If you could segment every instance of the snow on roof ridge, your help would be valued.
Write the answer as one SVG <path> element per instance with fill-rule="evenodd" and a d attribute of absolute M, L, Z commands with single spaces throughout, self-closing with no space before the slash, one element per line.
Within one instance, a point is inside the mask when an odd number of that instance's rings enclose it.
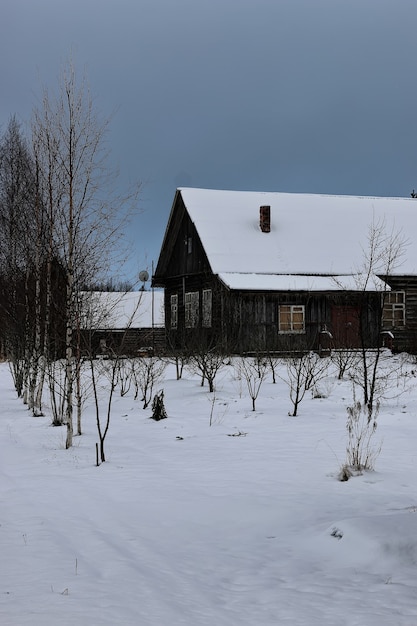
<path fill-rule="evenodd" d="M 278 191 L 266 190 L 231 189 L 227 189 L 196 187 L 178 187 L 177 191 L 181 192 L 185 191 L 202 192 L 213 192 L 237 194 L 268 195 L 285 195 L 309 197 L 344 198 L 375 200 L 383 199 L 396 200 L 402 200 L 416 201 L 416 199 L 409 196 L 383 196 L 360 194 L 336 194 L 317 192 Z"/>
<path fill-rule="evenodd" d="M 256 274 L 262 276 L 280 276 L 287 277 L 285 276 L 303 277 L 323 277 L 327 278 L 342 277 L 348 277 L 357 276 L 361 273 L 357 272 L 349 272 L 343 273 L 331 272 L 327 273 L 319 272 L 277 272 L 261 271 L 257 272 L 245 271 L 225 271 L 221 274 L 234 274 L 249 275 Z"/>

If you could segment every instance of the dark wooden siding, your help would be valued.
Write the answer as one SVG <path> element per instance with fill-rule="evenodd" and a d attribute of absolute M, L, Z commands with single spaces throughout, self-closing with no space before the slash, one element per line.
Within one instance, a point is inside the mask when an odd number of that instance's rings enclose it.
<path fill-rule="evenodd" d="M 166 249 L 162 249 L 153 280 L 153 286 L 165 287 L 171 278 L 201 274 L 211 273 L 211 269 L 206 255 L 195 227 L 188 214 L 183 203 L 181 196 L 178 196 L 175 217 L 169 228 L 169 236 L 167 236 L 165 241 Z"/>
<path fill-rule="evenodd" d="M 391 331 L 394 336 L 393 341 L 394 350 L 398 352 L 405 351 L 412 353 L 417 353 L 417 277 L 403 276 L 396 277 L 387 277 L 387 282 L 393 291 L 405 291 L 405 327 L 392 327 Z"/>
<path fill-rule="evenodd" d="M 136 329 L 132 328 L 125 330 L 105 330 L 81 331 L 81 351 L 83 355 L 89 357 L 98 355 L 117 356 L 123 355 L 131 357 L 135 357 L 145 353 L 148 354 L 163 355 L 166 351 L 166 339 L 165 328 L 156 327 L 154 328 L 146 328 Z"/>
<path fill-rule="evenodd" d="M 175 351 L 180 349 L 186 351 L 191 351 L 198 348 L 207 347 L 222 349 L 223 343 L 220 330 L 222 322 L 222 298 L 218 287 L 218 283 L 210 273 L 206 274 L 194 274 L 171 278 L 167 281 L 165 291 L 165 317 L 167 344 L 167 348 Z M 195 328 L 185 328 L 185 295 L 189 292 L 199 292 L 199 306 L 198 323 Z M 202 305 L 202 292 L 206 289 L 212 289 L 212 326 L 208 328 L 203 328 L 202 323 L 203 314 Z M 171 295 L 177 295 L 177 327 L 173 329 L 171 317 Z"/>
<path fill-rule="evenodd" d="M 172 276 L 198 274 L 209 271 L 209 266 L 194 226 L 186 215 L 182 221 L 174 247 L 170 263 L 170 272 Z"/>
<path fill-rule="evenodd" d="M 173 349 L 187 348 L 191 350 L 197 346 L 215 347 L 228 353 L 281 352 L 296 350 L 321 350 L 324 335 L 322 331 L 326 330 L 334 333 L 333 347 L 341 347 L 344 337 L 353 336 L 345 331 L 336 333 L 332 325 L 334 321 L 334 307 L 354 306 L 360 313 L 361 323 L 358 318 L 357 329 L 361 328 L 366 345 L 370 345 L 377 340 L 370 331 L 374 324 L 377 313 L 375 306 L 375 295 L 366 297 L 365 301 L 356 293 L 334 292 L 315 294 L 304 292 L 266 292 L 232 291 L 228 289 L 214 276 L 209 274 L 180 277 L 168 280 L 165 297 L 168 345 Z M 305 309 L 305 333 L 279 333 L 279 305 L 303 305 Z M 200 304 L 199 325 L 192 329 L 185 329 L 185 307 L 184 294 L 189 291 L 198 291 Z M 212 289 L 212 327 L 208 329 L 201 326 L 202 312 L 202 289 Z M 171 326 L 170 298 L 173 293 L 178 295 L 178 327 L 174 330 Z M 356 338 L 355 343 L 350 343 L 348 347 L 357 347 L 363 336 Z M 326 346 L 328 341 L 326 334 Z"/>

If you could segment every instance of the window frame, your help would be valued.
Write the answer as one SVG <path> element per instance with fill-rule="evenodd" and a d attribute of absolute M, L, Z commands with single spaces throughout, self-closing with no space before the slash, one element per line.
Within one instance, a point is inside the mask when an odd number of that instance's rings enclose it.
<path fill-rule="evenodd" d="M 199 321 L 199 291 L 190 291 L 184 293 L 184 304 L 185 320 L 184 322 L 185 328 L 197 328 Z"/>
<path fill-rule="evenodd" d="M 305 334 L 305 305 L 296 304 L 278 304 L 278 330 L 279 334 Z M 302 313 L 302 320 L 301 322 L 302 328 L 295 328 L 295 326 L 301 323 L 295 320 L 295 315 Z M 284 324 L 283 316 L 284 314 L 289 315 L 288 320 Z M 283 328 L 284 325 L 289 327 Z"/>
<path fill-rule="evenodd" d="M 406 292 L 403 290 L 394 290 L 384 293 L 382 303 L 382 326 L 384 329 L 391 328 L 404 328 L 406 325 Z M 399 324 L 396 314 L 399 310 L 401 314 L 401 319 Z"/>
<path fill-rule="evenodd" d="M 202 289 L 202 327 L 207 328 L 212 328 L 212 289 Z"/>
<path fill-rule="evenodd" d="M 177 329 L 178 327 L 178 294 L 171 294 L 170 299 L 170 328 L 173 329 Z"/>

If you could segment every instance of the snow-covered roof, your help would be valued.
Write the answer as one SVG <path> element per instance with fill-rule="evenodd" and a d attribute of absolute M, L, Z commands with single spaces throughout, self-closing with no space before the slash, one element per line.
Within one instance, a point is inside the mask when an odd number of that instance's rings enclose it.
<path fill-rule="evenodd" d="M 385 236 L 395 235 L 404 241 L 404 254 L 398 264 L 389 271 L 391 275 L 417 275 L 417 200 L 409 198 L 360 197 L 270 192 L 232 191 L 180 188 L 180 192 L 189 215 L 197 230 L 213 272 L 232 288 L 246 288 L 287 289 L 292 284 L 294 289 L 328 289 L 336 283 L 329 275 L 340 276 L 344 286 L 355 288 L 356 277 L 363 269 L 365 255 L 369 249 L 369 236 L 371 231 L 383 226 Z M 271 226 L 269 234 L 262 232 L 259 225 L 259 212 L 262 205 L 270 205 Z M 378 269 L 382 274 L 385 269 L 382 264 Z"/>
<path fill-rule="evenodd" d="M 105 292 L 94 292 L 83 292 L 81 298 L 82 318 L 82 327 L 97 330 L 115 330 L 129 328 L 141 328 L 164 327 L 163 299 L 165 295 L 160 291 Z"/>
<path fill-rule="evenodd" d="M 322 292 L 346 290 L 357 291 L 361 284 L 361 277 L 357 275 L 348 275 L 335 277 L 331 276 L 302 275 L 284 274 L 224 273 L 219 273 L 219 278 L 228 288 L 239 290 L 264 291 L 313 291 Z M 382 288 L 382 282 L 373 280 L 367 288 L 372 289 L 376 286 Z"/>

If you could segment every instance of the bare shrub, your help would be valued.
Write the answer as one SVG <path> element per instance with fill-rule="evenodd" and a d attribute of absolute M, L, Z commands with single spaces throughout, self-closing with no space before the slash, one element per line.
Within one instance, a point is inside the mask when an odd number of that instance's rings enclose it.
<path fill-rule="evenodd" d="M 373 351 L 368 349 L 365 355 L 356 363 L 355 367 L 350 369 L 349 376 L 355 388 L 361 389 L 364 396 L 364 405 L 368 408 L 369 414 L 371 419 L 374 413 L 374 406 L 379 406 L 382 400 L 391 400 L 398 397 L 406 391 L 409 380 L 404 374 L 404 360 L 397 356 L 393 356 L 390 350 L 381 348 Z"/>
<path fill-rule="evenodd" d="M 326 377 L 321 380 L 314 383 L 312 390 L 312 397 L 315 399 L 323 399 L 328 398 L 331 394 L 333 390 L 335 382 L 335 378 Z"/>
<path fill-rule="evenodd" d="M 381 451 L 382 444 L 380 443 L 375 445 L 373 440 L 377 429 L 377 418 L 379 411 L 379 403 L 374 403 L 372 414 L 370 414 L 368 406 L 362 404 L 356 397 L 355 388 L 353 388 L 353 404 L 347 407 L 347 412 L 348 416 L 346 426 L 348 434 L 348 440 L 346 450 L 346 460 L 340 471 L 339 480 L 346 481 L 352 476 L 360 474 L 365 470 L 373 470 L 375 465 L 376 460 Z"/>
<path fill-rule="evenodd" d="M 132 368 L 133 368 L 131 360 L 123 358 L 121 358 L 118 363 L 116 375 L 117 377 L 117 383 L 120 389 L 120 394 L 123 398 L 129 391 L 131 386 L 132 380 Z"/>
<path fill-rule="evenodd" d="M 149 405 L 152 398 L 153 389 L 162 376 L 166 368 L 167 363 L 155 357 L 144 357 L 133 360 L 132 363 L 132 375 L 135 388 L 135 399 L 137 399 L 140 391 L 142 395 L 141 400 L 143 403 L 143 409 L 146 409 Z"/>
<path fill-rule="evenodd" d="M 337 370 L 337 376 L 339 380 L 342 380 L 347 372 L 349 372 L 355 368 L 359 364 L 361 360 L 361 354 L 356 350 L 347 348 L 343 349 L 332 350 L 330 358 L 332 363 L 336 366 Z"/>

